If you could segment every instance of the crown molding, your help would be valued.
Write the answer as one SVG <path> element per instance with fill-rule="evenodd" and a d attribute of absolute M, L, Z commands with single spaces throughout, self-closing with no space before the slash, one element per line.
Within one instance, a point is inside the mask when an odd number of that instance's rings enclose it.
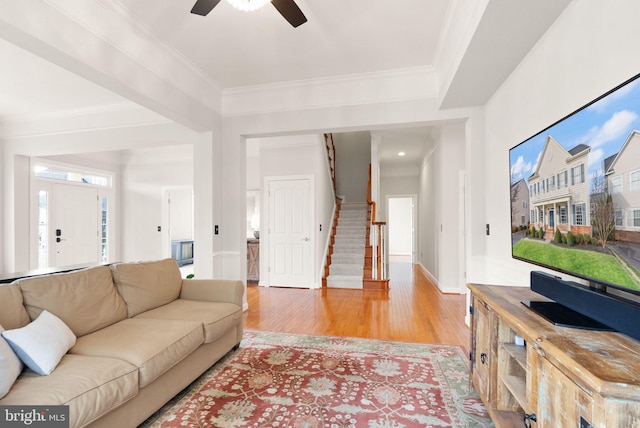
<path fill-rule="evenodd" d="M 325 78 L 311 79 L 245 87 L 231 88 L 223 91 L 223 117 L 227 117 L 319 108 L 382 103 L 434 98 L 438 96 L 438 77 L 433 67 L 426 66 L 376 72 L 337 76 Z"/>
<path fill-rule="evenodd" d="M 146 126 L 173 123 L 172 121 L 132 102 L 128 102 L 101 106 L 62 110 L 51 112 L 28 115 L 2 116 L 3 137 L 9 139 L 87 131 L 93 131 L 136 126 Z"/>
<path fill-rule="evenodd" d="M 127 8 L 118 0 L 93 0 L 97 3 L 110 12 L 124 23 L 126 27 L 132 28 L 136 32 L 142 35 L 144 39 L 149 40 L 166 54 L 172 56 L 177 62 L 181 64 L 187 69 L 200 77 L 197 85 L 202 85 L 198 93 L 202 93 L 202 87 L 207 87 L 221 96 L 223 91 L 221 85 L 215 81 L 181 52 L 156 35 L 149 26 L 145 24 L 143 19 L 142 19 Z M 171 78 L 170 74 L 165 77 Z M 167 69 L 159 69 L 164 71 Z"/>

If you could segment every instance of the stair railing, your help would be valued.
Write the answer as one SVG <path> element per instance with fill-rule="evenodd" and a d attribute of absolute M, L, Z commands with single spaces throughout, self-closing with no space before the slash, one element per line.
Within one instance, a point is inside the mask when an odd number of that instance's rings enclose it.
<path fill-rule="evenodd" d="M 388 262 L 388 257 L 386 249 L 386 232 L 387 234 L 386 222 L 380 222 L 376 221 L 376 202 L 371 199 L 372 178 L 371 169 L 371 165 L 369 165 L 369 173 L 367 189 L 367 201 L 371 215 L 370 240 L 370 244 L 372 248 L 372 256 L 374 263 L 372 263 L 372 279 L 377 279 L 381 280 L 388 279 L 388 274 L 387 270 Z"/>
<path fill-rule="evenodd" d="M 336 171 L 336 154 L 335 145 L 332 133 L 324 133 L 325 147 L 327 152 L 328 158 L 328 162 L 334 193 L 337 197 Z"/>

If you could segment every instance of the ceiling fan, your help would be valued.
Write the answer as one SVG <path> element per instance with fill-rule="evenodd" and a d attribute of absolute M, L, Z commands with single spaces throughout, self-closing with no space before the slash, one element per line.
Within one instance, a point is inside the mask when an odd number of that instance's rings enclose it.
<path fill-rule="evenodd" d="M 297 5 L 294 0 L 272 0 L 270 1 L 278 11 L 293 27 L 297 27 L 307 21 L 306 17 Z M 192 9 L 191 13 L 203 16 L 205 16 L 222 0 L 197 0 Z M 247 0 L 247 2 L 251 2 L 251 0 Z"/>

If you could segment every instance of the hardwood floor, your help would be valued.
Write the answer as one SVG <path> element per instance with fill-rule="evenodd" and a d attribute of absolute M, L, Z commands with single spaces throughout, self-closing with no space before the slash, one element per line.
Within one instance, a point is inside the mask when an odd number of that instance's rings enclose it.
<path fill-rule="evenodd" d="M 334 289 L 302 289 L 271 287 L 260 287 L 256 285 L 248 285 L 247 296 L 249 308 L 245 315 L 245 327 L 249 329 L 292 333 L 343 336 L 412 342 L 451 344 L 469 347 L 469 329 L 464 322 L 466 299 L 465 295 L 442 294 L 424 275 L 419 268 L 408 262 L 391 262 L 390 267 L 390 289 L 386 291 Z"/>

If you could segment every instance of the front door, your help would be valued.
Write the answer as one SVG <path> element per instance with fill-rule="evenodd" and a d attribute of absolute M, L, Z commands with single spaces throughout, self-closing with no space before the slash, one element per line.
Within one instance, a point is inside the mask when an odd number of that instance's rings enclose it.
<path fill-rule="evenodd" d="M 269 181 L 268 189 L 269 225 L 268 235 L 269 245 L 269 264 L 268 269 L 269 285 L 274 286 L 302 287 L 308 288 L 313 286 L 313 247 L 311 219 L 310 179 L 281 179 Z"/>
<path fill-rule="evenodd" d="M 53 242 L 53 266 L 60 267 L 81 264 L 97 263 L 99 259 L 99 215 L 98 190 L 94 188 L 63 184 L 55 184 L 53 188 L 51 208 L 52 214 L 49 232 Z"/>
<path fill-rule="evenodd" d="M 552 209 L 550 210 L 549 211 L 549 225 L 551 229 L 554 229 L 554 210 Z"/>

